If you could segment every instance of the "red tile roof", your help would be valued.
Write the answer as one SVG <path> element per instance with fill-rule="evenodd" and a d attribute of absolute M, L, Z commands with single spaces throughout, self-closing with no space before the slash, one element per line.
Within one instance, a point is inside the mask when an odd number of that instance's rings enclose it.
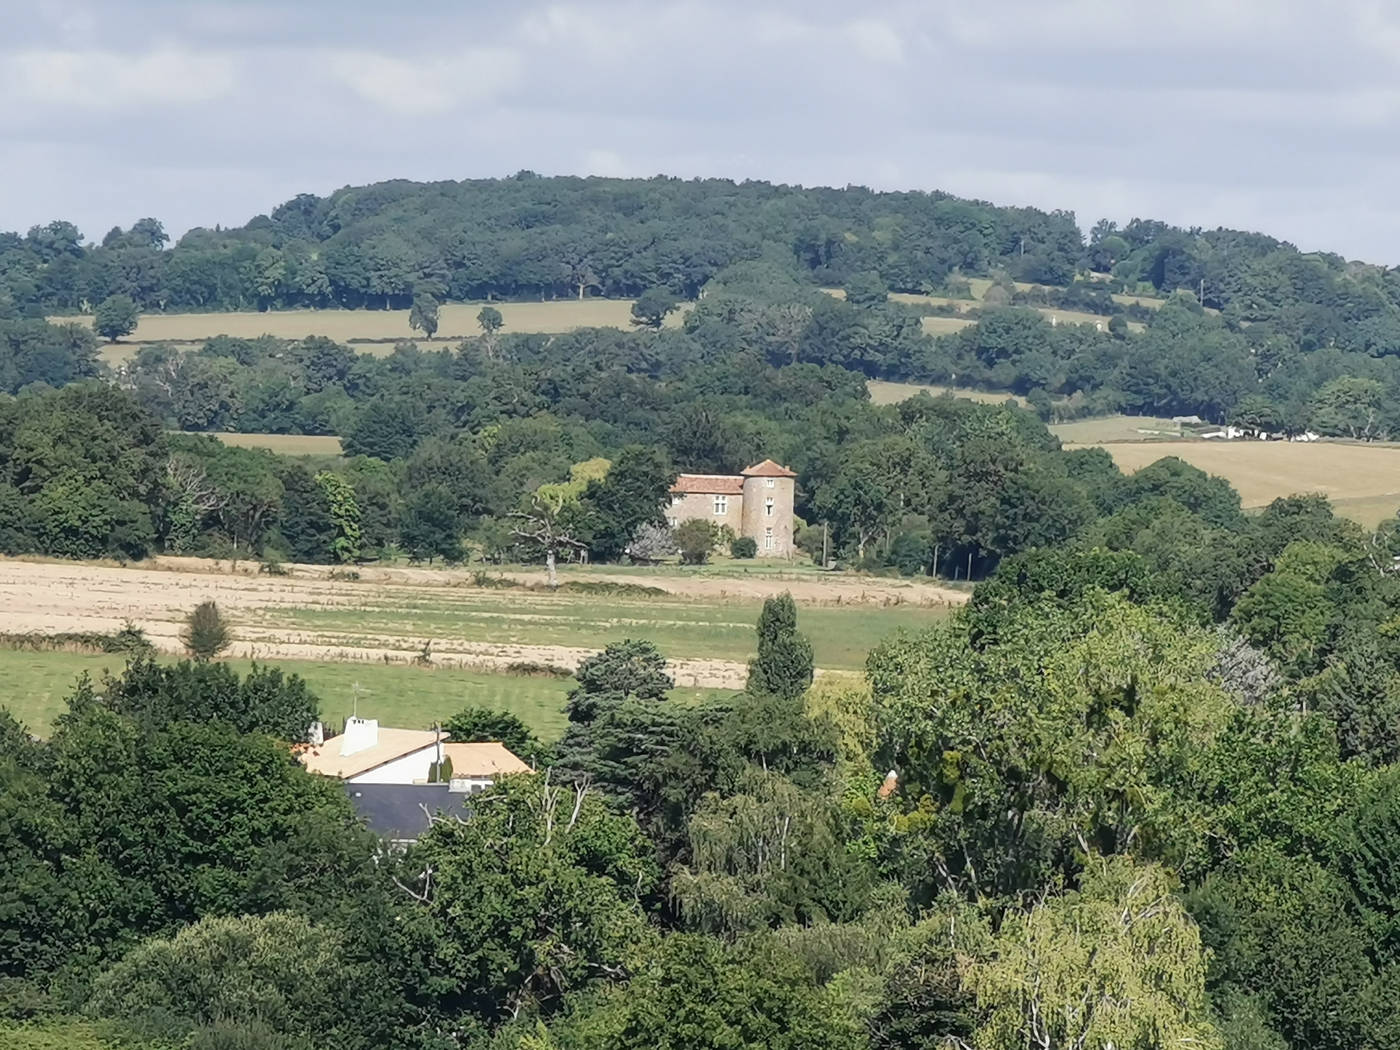
<path fill-rule="evenodd" d="M 796 477 L 796 473 L 786 467 L 781 465 L 770 459 L 765 460 L 746 469 L 743 473 L 743 477 Z"/>
<path fill-rule="evenodd" d="M 743 491 L 743 478 L 739 476 L 682 474 L 676 480 L 669 491 L 674 494 L 709 494 L 740 495 Z"/>

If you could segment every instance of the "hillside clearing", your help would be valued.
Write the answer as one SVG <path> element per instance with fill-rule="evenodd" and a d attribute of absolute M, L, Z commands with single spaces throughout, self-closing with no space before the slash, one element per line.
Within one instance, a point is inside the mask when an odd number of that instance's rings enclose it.
<path fill-rule="evenodd" d="M 138 344 L 160 342 L 195 343 L 221 334 L 245 338 L 267 335 L 288 339 L 300 339 L 317 334 L 345 343 L 360 340 L 384 341 L 383 353 L 389 353 L 395 340 L 412 340 L 428 346 L 421 334 L 410 329 L 407 310 L 324 310 L 253 311 L 142 315 L 135 331 L 121 342 L 107 347 L 102 354 L 110 364 L 134 356 Z M 539 302 L 448 303 L 440 308 L 438 333 L 432 343 L 452 342 L 481 333 L 476 314 L 488 304 L 501 312 L 506 333 L 560 333 L 587 327 L 631 328 L 632 299 L 591 299 Z M 91 326 L 91 316 L 49 318 L 55 323 L 76 323 Z M 684 308 L 668 315 L 667 326 L 679 327 L 684 317 Z"/>
<path fill-rule="evenodd" d="M 1016 399 L 1016 395 L 1006 392 L 992 392 L 968 388 L 953 387 L 935 384 L 899 383 L 871 379 L 867 384 L 872 403 L 879 405 L 899 403 L 922 392 L 926 392 L 935 397 L 947 394 L 952 396 L 990 404 L 1000 404 L 1006 401 Z"/>
<path fill-rule="evenodd" d="M 233 447 L 265 449 L 282 455 L 299 456 L 338 456 L 342 454 L 341 438 L 333 435 L 304 435 L 216 432 L 205 434 L 198 432 L 178 432 L 195 436 L 213 436 L 224 444 Z"/>
<path fill-rule="evenodd" d="M 1068 445 L 1092 445 L 1121 442 L 1155 442 L 1164 440 L 1179 441 L 1185 438 L 1181 426 L 1165 418 L 1130 415 L 1112 415 L 1077 420 L 1049 425 L 1048 429 Z"/>
<path fill-rule="evenodd" d="M 1322 493 L 1335 502 L 1338 512 L 1371 527 L 1400 508 L 1400 447 L 1333 443 L 1165 441 L 1161 442 L 1103 444 L 1123 471 L 1131 473 L 1166 456 L 1176 456 L 1209 473 L 1224 477 L 1236 488 L 1245 507 L 1265 506 L 1277 497 L 1305 493 Z"/>

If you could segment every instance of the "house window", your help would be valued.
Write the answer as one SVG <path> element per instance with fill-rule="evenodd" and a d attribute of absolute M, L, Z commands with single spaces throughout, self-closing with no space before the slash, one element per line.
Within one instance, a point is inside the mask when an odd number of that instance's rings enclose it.
<path fill-rule="evenodd" d="M 715 515 L 720 516 L 727 514 L 728 505 L 727 496 L 723 495 L 715 495 L 713 503 L 713 511 Z"/>
<path fill-rule="evenodd" d="M 764 550 L 773 550 L 775 546 L 774 531 L 772 527 L 765 528 L 764 543 Z"/>
<path fill-rule="evenodd" d="M 768 496 L 765 500 L 765 516 L 772 517 L 774 510 L 774 499 Z"/>
<path fill-rule="evenodd" d="M 765 482 L 766 488 L 775 488 L 775 479 L 771 478 L 767 478 Z"/>

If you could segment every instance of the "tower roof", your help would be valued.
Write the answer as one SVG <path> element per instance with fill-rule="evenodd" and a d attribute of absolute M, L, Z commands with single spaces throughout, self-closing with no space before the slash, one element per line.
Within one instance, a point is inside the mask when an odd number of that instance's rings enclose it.
<path fill-rule="evenodd" d="M 793 478 L 797 476 L 795 472 L 784 466 L 780 465 L 771 459 L 766 459 L 761 462 L 751 466 L 743 471 L 743 477 L 786 477 Z"/>

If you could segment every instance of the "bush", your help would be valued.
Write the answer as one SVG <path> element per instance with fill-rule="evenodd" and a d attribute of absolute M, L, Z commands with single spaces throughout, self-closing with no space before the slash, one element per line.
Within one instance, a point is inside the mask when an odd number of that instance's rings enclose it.
<path fill-rule="evenodd" d="M 676 551 L 676 543 L 669 529 L 651 522 L 644 522 L 638 527 L 626 549 L 626 553 L 636 563 L 655 563 L 673 555 Z"/>
<path fill-rule="evenodd" d="M 926 570 L 931 562 L 933 553 L 929 535 L 923 532 L 903 532 L 896 536 L 892 543 L 887 561 L 905 576 L 912 576 Z"/>
<path fill-rule="evenodd" d="M 516 661 L 507 664 L 504 669 L 506 673 L 519 676 L 534 677 L 544 677 L 560 679 L 567 679 L 573 677 L 573 671 L 566 667 L 551 663 L 535 661 Z"/>
<path fill-rule="evenodd" d="M 229 646 L 231 637 L 227 624 L 213 601 L 206 601 L 197 606 L 188 617 L 182 639 L 187 650 L 196 660 L 206 661 L 212 659 Z"/>
<path fill-rule="evenodd" d="M 756 557 L 757 551 L 757 541 L 751 537 L 736 537 L 730 544 L 730 551 L 733 558 L 748 559 Z"/>
<path fill-rule="evenodd" d="M 693 518 L 682 523 L 674 530 L 674 536 L 684 564 L 697 565 L 705 563 L 717 543 L 717 530 L 712 521 L 700 518 Z"/>

